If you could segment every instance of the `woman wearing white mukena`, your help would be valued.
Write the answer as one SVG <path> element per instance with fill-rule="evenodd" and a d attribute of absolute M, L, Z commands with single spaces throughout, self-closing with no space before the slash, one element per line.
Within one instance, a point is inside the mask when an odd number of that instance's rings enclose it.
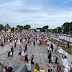
<path fill-rule="evenodd" d="M 69 65 L 68 60 L 67 62 L 67 57 L 65 56 L 63 60 L 63 66 L 66 67 L 64 66 Z"/>
<path fill-rule="evenodd" d="M 18 45 L 20 46 L 20 38 L 18 41 Z"/>

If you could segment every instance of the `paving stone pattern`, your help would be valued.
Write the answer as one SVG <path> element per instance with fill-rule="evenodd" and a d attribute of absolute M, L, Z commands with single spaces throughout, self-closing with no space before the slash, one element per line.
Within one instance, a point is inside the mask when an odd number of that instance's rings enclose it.
<path fill-rule="evenodd" d="M 35 64 L 37 62 L 39 65 L 41 69 L 41 65 L 42 67 L 43 65 L 45 72 L 47 72 L 48 64 L 49 64 L 48 61 L 48 53 L 47 46 L 45 45 L 41 45 L 41 46 L 36 44 L 36 46 L 33 46 L 29 45 L 28 47 L 27 54 L 28 52 L 28 57 L 30 60 L 33 53 L 35 58 Z M 52 64 L 52 66 L 56 68 L 58 66 L 56 64 Z M 32 71 L 33 71 L 33 70 L 32 69 Z"/>
<path fill-rule="evenodd" d="M 28 45 L 28 49 L 26 53 L 28 54 L 29 61 L 30 59 L 31 61 L 31 57 L 33 53 L 35 58 L 35 64 L 37 62 L 41 68 L 41 66 L 43 66 L 45 71 L 46 72 L 48 67 L 48 63 L 49 65 L 48 61 L 48 57 L 47 46 L 45 45 L 41 45 L 41 46 L 36 44 L 36 46 L 31 46 L 29 43 Z M 14 50 L 14 56 L 12 57 L 8 57 L 8 54 L 6 50 L 5 51 L 6 48 L 7 47 L 9 49 L 11 48 L 10 45 L 5 45 L 7 46 L 5 47 L 4 45 L 4 48 L 5 52 L 4 53 L 0 53 L 0 60 L 2 57 L 6 60 L 4 61 L 5 63 L 3 63 L 7 66 L 9 65 L 6 63 L 10 62 L 13 64 L 13 72 L 20 66 L 23 65 L 21 64 L 25 62 L 21 61 L 21 57 L 22 56 L 18 55 L 19 51 L 19 46 L 17 44 L 17 46 Z M 52 64 L 54 66 L 55 66 L 56 69 L 56 64 Z M 1 47 L 0 46 L 0 48 L 1 48 Z M 32 70 L 33 72 L 33 69 Z"/>

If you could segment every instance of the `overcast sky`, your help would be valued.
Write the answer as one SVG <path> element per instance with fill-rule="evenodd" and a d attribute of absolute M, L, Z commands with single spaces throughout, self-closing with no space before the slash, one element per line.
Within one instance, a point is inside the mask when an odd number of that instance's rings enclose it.
<path fill-rule="evenodd" d="M 49 25 L 49 28 L 53 28 L 52 29 L 60 26 L 65 22 L 71 22 L 72 20 L 72 0 L 0 0 L 0 24 L 6 25 L 8 23 L 11 27 L 15 26 L 19 24 L 19 25 L 23 25 L 30 24 L 32 28 L 42 27 L 46 25 Z"/>

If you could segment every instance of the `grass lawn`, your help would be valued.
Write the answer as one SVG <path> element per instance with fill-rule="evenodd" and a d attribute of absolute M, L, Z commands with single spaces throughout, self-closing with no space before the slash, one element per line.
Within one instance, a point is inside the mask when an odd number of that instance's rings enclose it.
<path fill-rule="evenodd" d="M 51 39 L 47 39 L 50 41 L 55 44 L 57 43 L 55 42 L 58 42 L 60 46 L 61 47 L 63 47 L 61 48 L 70 54 L 72 53 L 72 47 L 70 45 L 69 47 L 71 48 L 65 48 L 65 43 L 58 41 L 54 39 L 54 41 L 51 37 Z"/>

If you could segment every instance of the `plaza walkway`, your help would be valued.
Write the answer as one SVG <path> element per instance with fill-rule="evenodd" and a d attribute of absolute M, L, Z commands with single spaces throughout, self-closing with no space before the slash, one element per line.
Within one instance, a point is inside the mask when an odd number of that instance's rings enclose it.
<path fill-rule="evenodd" d="M 41 46 L 36 44 L 36 46 L 31 46 L 29 43 L 28 46 L 28 51 L 27 52 L 29 60 L 31 60 L 31 57 L 33 53 L 35 57 L 35 64 L 37 62 L 41 68 L 41 66 L 43 66 L 45 71 L 47 71 L 48 65 L 48 57 L 47 46 L 45 45 L 41 45 Z M 3 54 L 3 51 L 1 55 L 0 53 L 0 59 L 3 58 L 5 59 L 5 65 L 8 66 L 8 62 L 11 62 L 13 65 L 13 72 L 20 66 L 25 62 L 21 61 L 21 56 L 18 55 L 19 51 L 19 47 L 18 44 L 16 48 L 14 48 L 14 56 L 12 57 L 8 57 L 8 53 L 7 52 L 4 52 Z M 12 48 L 9 46 L 11 45 L 5 45 L 8 47 L 6 48 L 7 47 L 1 47 L 4 48 L 5 51 L 7 50 L 7 48 Z M 56 68 L 56 64 L 52 64 L 54 68 L 55 66 Z M 33 71 L 33 70 L 32 69 L 32 71 Z"/>
<path fill-rule="evenodd" d="M 13 72 L 23 63 L 21 60 L 21 56 L 18 55 L 19 51 L 19 47 L 18 45 L 15 49 L 14 47 L 14 56 L 12 57 L 8 57 L 8 52 L 7 52 L 9 48 L 9 51 L 11 47 L 9 46 L 11 45 L 6 45 L 2 47 L 0 47 L 1 49 L 0 53 L 1 51 L 0 55 L 0 59 L 3 58 L 4 58 L 4 65 L 8 66 L 8 62 L 11 62 L 13 65 Z"/>
<path fill-rule="evenodd" d="M 29 60 L 31 60 L 31 57 L 33 53 L 35 58 L 35 63 L 38 63 L 41 69 L 41 65 L 42 67 L 43 65 L 45 72 L 47 72 L 48 64 L 49 64 L 48 61 L 48 53 L 47 46 L 45 45 L 40 45 L 42 46 L 35 44 L 37 45 L 32 47 L 30 44 L 28 47 L 28 53 L 27 51 Z M 52 64 L 52 67 L 56 69 L 57 65 L 56 64 Z M 50 45 L 50 42 L 49 43 Z M 54 54 L 54 53 L 53 52 L 53 54 Z"/>

